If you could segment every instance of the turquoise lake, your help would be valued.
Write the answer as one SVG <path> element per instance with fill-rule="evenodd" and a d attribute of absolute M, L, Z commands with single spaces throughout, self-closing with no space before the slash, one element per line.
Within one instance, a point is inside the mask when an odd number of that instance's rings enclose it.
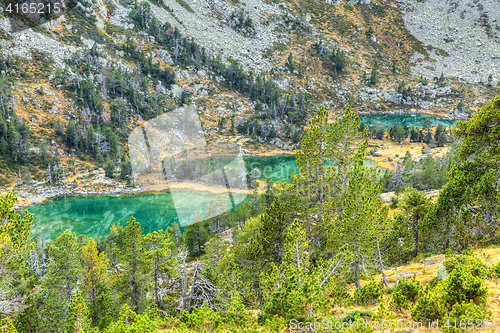
<path fill-rule="evenodd" d="M 92 237 L 107 234 L 113 223 L 120 223 L 124 226 L 132 215 L 137 220 L 147 233 L 156 230 L 164 229 L 175 221 L 182 226 L 193 219 L 198 208 L 203 216 L 211 201 L 216 198 L 217 194 L 203 191 L 175 189 L 175 202 L 171 192 L 164 192 L 129 195 L 115 195 L 87 196 L 71 195 L 50 200 L 40 205 L 32 206 L 26 209 L 34 215 L 33 236 L 54 239 L 60 233 L 68 229 L 77 234 L 85 234 Z M 292 174 L 299 172 L 294 155 L 277 155 L 269 157 L 251 157 L 243 159 L 248 172 L 257 167 L 261 172 L 260 180 L 264 180 L 269 176 L 273 182 L 282 181 L 290 181 Z M 233 201 L 241 204 L 248 197 L 244 194 L 233 194 Z M 376 162 L 366 159 L 365 166 L 377 167 Z M 231 202 L 227 196 L 228 207 L 231 207 Z"/>
<path fill-rule="evenodd" d="M 407 114 L 372 114 L 370 115 L 360 115 L 360 121 L 370 125 L 372 125 L 378 122 L 382 122 L 386 127 L 392 125 L 393 123 L 397 123 L 402 126 L 411 125 L 418 127 L 422 127 L 423 122 L 427 119 L 431 119 L 432 123 L 432 126 L 436 126 L 439 124 L 446 127 L 452 127 L 456 125 L 457 120 L 453 120 L 424 114 L 413 114 L 415 115 Z"/>
<path fill-rule="evenodd" d="M 68 229 L 77 234 L 84 234 L 93 237 L 107 234 L 112 224 L 117 223 L 126 224 L 131 216 L 135 217 L 143 227 L 146 233 L 165 228 L 172 223 L 193 219 L 197 208 L 203 215 L 211 202 L 217 195 L 212 193 L 185 189 L 187 190 L 175 190 L 175 203 L 170 192 L 152 193 L 133 195 L 77 196 L 69 196 L 52 199 L 41 205 L 28 207 L 28 210 L 35 216 L 33 231 L 33 236 L 39 236 L 43 234 L 45 238 L 53 239 L 61 232 Z M 245 157 L 244 160 L 247 173 L 256 168 L 261 172 L 260 180 L 264 180 L 269 176 L 273 182 L 282 181 L 290 181 L 292 174 L 298 173 L 298 169 L 294 155 L 288 155 L 284 154 L 267 157 Z M 383 122 L 389 125 L 396 121 L 402 125 L 410 123 L 418 126 L 428 116 L 392 115 L 365 115 L 360 118 L 365 122 Z M 245 202 L 246 195 L 240 194 L 233 197 L 235 203 Z M 367 159 L 364 165 L 378 168 L 376 162 Z M 219 158 L 223 164 L 225 159 L 229 162 L 232 158 Z M 452 126 L 454 122 L 450 121 L 447 126 Z"/>
<path fill-rule="evenodd" d="M 175 221 L 179 222 L 178 214 L 190 216 L 192 220 L 197 208 L 203 213 L 207 210 L 210 201 L 215 199 L 217 195 L 212 193 L 190 190 L 178 190 L 177 194 L 182 194 L 184 201 L 174 203 L 170 192 L 151 193 L 132 195 L 79 196 L 74 195 L 52 199 L 41 205 L 29 207 L 27 210 L 34 215 L 33 235 L 37 237 L 43 234 L 45 238 L 53 239 L 60 233 L 68 229 L 77 234 L 85 234 L 92 237 L 106 235 L 113 223 L 120 223 L 124 226 L 132 215 L 137 220 L 147 233 L 157 230 L 164 229 Z M 242 200 L 245 195 L 240 195 Z"/>

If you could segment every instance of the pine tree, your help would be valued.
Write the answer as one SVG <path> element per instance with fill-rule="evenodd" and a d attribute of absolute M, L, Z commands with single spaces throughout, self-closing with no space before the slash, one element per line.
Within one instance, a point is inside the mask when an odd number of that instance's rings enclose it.
<path fill-rule="evenodd" d="M 424 194 L 413 188 L 404 194 L 403 198 L 400 202 L 399 206 L 406 217 L 405 225 L 407 225 L 409 231 L 412 235 L 413 241 L 413 247 L 412 256 L 417 257 L 422 241 L 423 237 L 426 233 L 425 217 L 432 207 L 432 203 L 431 198 L 426 198 Z"/>
<path fill-rule="evenodd" d="M 448 140 L 447 139 L 446 131 L 445 133 L 444 131 L 440 133 L 437 139 L 437 146 L 440 147 L 444 147 Z"/>
<path fill-rule="evenodd" d="M 352 159 L 355 163 L 349 170 L 347 175 L 348 181 L 345 189 L 344 187 L 345 194 L 342 198 L 341 204 L 342 210 L 337 212 L 332 218 L 331 225 L 329 229 L 329 247 L 332 252 L 342 249 L 353 255 L 352 272 L 356 286 L 359 290 L 361 286 L 359 281 L 362 270 L 365 271 L 365 264 L 375 247 L 377 228 L 379 216 L 379 212 L 382 206 L 380 194 L 381 187 L 377 184 L 376 177 L 376 171 L 363 166 L 364 156 L 368 144 L 366 140 Z"/>
<path fill-rule="evenodd" d="M 437 201 L 434 221 L 436 229 L 440 231 L 444 247 L 452 246 L 462 248 L 476 240 L 479 234 L 488 234 L 493 235 L 499 224 L 498 215 L 500 211 L 500 192 L 498 184 L 500 177 L 500 167 L 498 162 L 500 155 L 498 148 L 500 141 L 497 130 L 500 119 L 500 95 L 497 95 L 492 101 L 482 106 L 478 113 L 469 120 L 464 122 L 458 122 L 454 135 L 461 141 L 460 146 L 456 153 L 459 163 L 453 165 L 447 176 L 448 182 L 441 191 Z"/>
<path fill-rule="evenodd" d="M 91 312 L 97 314 L 97 325 L 98 329 L 102 331 L 106 328 L 113 322 L 117 319 L 117 309 L 118 305 L 113 296 L 111 288 L 104 285 L 100 285 L 97 292 L 98 296 L 97 297 L 96 307 Z"/>
<path fill-rule="evenodd" d="M 231 300 L 231 305 L 227 313 L 227 319 L 228 323 L 232 325 L 246 327 L 249 320 L 249 315 L 246 310 L 241 300 L 238 296 L 234 296 Z"/>
<path fill-rule="evenodd" d="M 121 274 L 119 283 L 121 291 L 121 299 L 124 303 L 131 304 L 137 313 L 142 313 L 146 307 L 146 296 L 148 289 L 149 278 L 147 274 L 148 270 L 147 252 L 143 230 L 135 218 L 131 217 L 123 231 L 123 246 L 121 250 L 121 257 L 124 263 L 124 270 Z"/>
<path fill-rule="evenodd" d="M 331 54 L 333 55 L 334 53 L 333 61 L 335 64 L 335 68 L 337 73 L 341 73 L 345 67 L 345 55 L 343 51 L 338 50 L 335 52 Z"/>
<path fill-rule="evenodd" d="M 371 86 L 373 86 L 377 84 L 378 80 L 378 71 L 376 69 L 372 69 L 372 71 L 370 77 L 370 82 L 369 82 Z"/>
<path fill-rule="evenodd" d="M 212 267 L 216 269 L 219 265 L 219 261 L 223 258 L 226 253 L 228 247 L 220 235 L 218 233 L 209 240 L 206 244 L 205 251 L 205 258 L 210 261 Z"/>
<path fill-rule="evenodd" d="M 87 244 L 82 247 L 82 256 L 84 264 L 83 268 L 84 272 L 84 279 L 83 279 L 85 288 L 90 295 L 91 304 L 90 311 L 91 320 L 94 327 L 98 325 L 99 317 L 98 307 L 97 303 L 99 290 L 109 286 L 111 278 L 108 272 L 109 262 L 104 252 L 98 253 L 97 245 L 94 239 L 90 238 Z"/>
<path fill-rule="evenodd" d="M 265 213 L 260 216 L 261 222 L 261 227 L 257 236 L 251 239 L 246 252 L 248 258 L 263 266 L 267 263 L 277 263 L 278 267 L 283 262 L 284 254 L 284 246 L 286 235 L 287 221 L 285 217 L 286 212 L 289 211 L 289 203 L 280 203 L 277 198 L 275 198 L 270 208 L 266 209 Z"/>
<path fill-rule="evenodd" d="M 105 176 L 109 178 L 114 178 L 114 171 L 116 167 L 113 161 L 111 160 L 106 164 L 105 169 Z"/>
<path fill-rule="evenodd" d="M 22 304 L 26 297 L 23 288 L 27 288 L 25 278 L 28 271 L 27 262 L 26 258 L 29 254 L 29 238 L 33 216 L 27 212 L 24 217 L 17 213 L 13 208 L 17 198 L 11 193 L 9 193 L 0 198 L 0 230 L 0 272 L 1 276 L 0 283 L 1 307 L 3 316 L 15 317 L 30 305 Z"/>
<path fill-rule="evenodd" d="M 152 268 L 155 298 L 155 302 L 158 310 L 162 310 L 162 300 L 160 295 L 159 284 L 161 280 L 165 278 L 164 273 L 172 270 L 176 261 L 174 255 L 173 257 L 172 249 L 174 245 L 162 230 L 159 231 L 155 231 L 146 235 L 146 243 L 149 249 L 150 249 L 148 254 L 149 264 Z"/>
<path fill-rule="evenodd" d="M 121 310 L 118 321 L 111 324 L 108 328 L 104 330 L 104 333 L 134 333 L 138 332 L 145 333 L 153 333 L 157 332 L 157 328 L 158 324 L 150 318 L 146 314 L 142 315 L 137 314 L 129 308 L 126 303 Z"/>
<path fill-rule="evenodd" d="M 54 260 L 49 264 L 47 274 L 42 283 L 42 289 L 37 298 L 37 303 L 42 305 L 38 311 L 40 324 L 39 329 L 40 332 L 53 332 L 58 331 L 58 326 L 65 322 L 73 294 L 73 291 L 82 275 L 82 270 L 80 260 L 80 254 L 81 248 L 78 242 L 76 235 L 68 230 L 59 235 L 49 248 L 49 254 Z"/>
<path fill-rule="evenodd" d="M 68 314 L 65 321 L 65 332 L 72 333 L 78 333 L 89 332 L 91 321 L 89 317 L 89 312 L 84 302 L 81 291 L 77 290 L 71 300 L 70 305 L 68 309 Z"/>
<path fill-rule="evenodd" d="M 183 234 L 185 244 L 188 249 L 190 253 L 194 253 L 198 255 L 202 253 L 204 245 L 208 241 L 209 237 L 209 233 L 202 218 L 201 214 L 197 208 L 197 210 L 193 221 L 186 226 Z"/>
<path fill-rule="evenodd" d="M 406 151 L 406 152 L 403 163 L 405 173 L 406 172 L 408 172 L 414 168 L 414 164 L 411 156 L 410 151 Z"/>
<path fill-rule="evenodd" d="M 75 124 L 73 120 L 70 120 L 68 123 L 65 134 L 66 142 L 70 144 L 71 145 L 75 145 L 75 136 L 76 132 L 75 128 Z"/>
<path fill-rule="evenodd" d="M 334 140 L 328 124 L 328 111 L 322 107 L 318 110 L 317 115 L 311 120 L 311 126 L 306 132 L 301 143 L 301 150 L 296 153 L 296 163 L 301 173 L 293 176 L 293 183 L 289 186 L 285 187 L 284 193 L 293 193 L 291 200 L 299 213 L 305 217 L 300 219 L 306 222 L 311 218 L 315 220 L 318 228 L 324 228 L 324 223 L 322 215 L 326 204 L 326 197 L 330 189 L 329 185 L 335 172 L 334 167 L 326 161 L 331 155 L 332 144 Z M 324 229 L 322 234 L 317 236 L 323 238 L 324 234 Z"/>

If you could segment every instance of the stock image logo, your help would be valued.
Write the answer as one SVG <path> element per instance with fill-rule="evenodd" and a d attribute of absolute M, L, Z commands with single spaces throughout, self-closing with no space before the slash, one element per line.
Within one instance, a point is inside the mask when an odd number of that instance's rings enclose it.
<path fill-rule="evenodd" d="M 207 196 L 215 192 L 220 194 L 227 202 L 229 209 L 234 208 L 246 198 L 248 189 L 245 164 L 241 150 L 239 146 L 226 143 L 207 143 L 196 107 L 188 106 L 161 115 L 137 127 L 130 135 L 128 141 L 134 182 L 147 189 L 160 191 L 169 189 L 176 209 L 181 226 L 202 221 L 192 220 L 196 202 L 185 202 L 185 192 L 178 190 L 185 187 L 192 188 L 202 188 L 207 190 Z M 218 210 L 205 218 L 211 218 L 225 211 Z M 191 204 L 193 208 L 189 209 Z"/>

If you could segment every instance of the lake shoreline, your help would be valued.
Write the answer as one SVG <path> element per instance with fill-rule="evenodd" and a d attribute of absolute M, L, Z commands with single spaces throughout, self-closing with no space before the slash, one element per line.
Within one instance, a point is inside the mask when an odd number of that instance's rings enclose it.
<path fill-rule="evenodd" d="M 457 121 L 461 120 L 464 121 L 469 119 L 465 118 L 456 116 L 444 115 L 438 112 L 426 111 L 419 111 L 413 112 L 409 111 L 405 112 L 391 112 L 383 111 L 385 112 L 369 111 L 360 111 L 362 112 L 358 112 L 354 115 L 358 116 L 361 115 L 401 115 L 418 116 L 425 115 L 425 116 L 441 118 L 444 120 L 449 121 Z"/>
<path fill-rule="evenodd" d="M 133 188 L 117 188 L 113 190 L 100 191 L 75 189 L 71 190 L 65 189 L 58 187 L 48 187 L 45 189 L 51 193 L 43 196 L 34 196 L 26 198 L 18 197 L 18 201 L 14 207 L 16 211 L 24 210 L 32 206 L 44 204 L 48 201 L 65 196 L 110 196 L 115 195 L 122 196 L 160 193 L 169 193 L 173 189 L 179 189 L 190 190 L 200 192 L 205 192 L 213 194 L 220 194 L 227 193 L 227 188 L 220 186 L 209 186 L 205 184 L 193 184 L 186 182 L 181 182 L 172 185 L 166 188 L 157 189 L 151 188 L 150 189 L 141 187 Z M 252 194 L 254 190 L 250 189 L 246 190 L 242 189 L 237 189 L 231 188 L 230 192 L 233 194 Z M 259 187 L 256 191 L 260 194 L 265 192 L 260 185 L 264 183 L 263 181 L 259 181 Z"/>
<path fill-rule="evenodd" d="M 24 185 L 20 188 L 16 189 L 13 188 L 0 190 L 0 197 L 13 191 L 18 200 L 14 206 L 15 211 L 20 211 L 28 208 L 31 206 L 43 204 L 50 200 L 65 196 L 98 196 L 117 195 L 121 196 L 154 193 L 167 193 L 174 189 L 180 189 L 217 194 L 227 193 L 227 188 L 222 186 L 217 186 L 200 183 L 179 182 L 169 185 L 168 183 L 151 186 L 126 186 L 123 180 L 104 178 L 104 170 L 98 169 L 96 171 L 98 179 L 95 183 L 84 183 L 85 179 L 81 181 L 76 188 L 72 187 L 69 182 L 61 186 L 47 186 L 45 182 L 42 182 L 30 185 Z M 294 155 L 296 152 L 269 152 L 264 154 L 245 154 L 245 157 L 257 158 L 284 155 Z M 242 189 L 231 188 L 230 191 L 235 194 L 249 194 L 253 193 L 254 189 L 250 189 L 246 190 Z M 263 185 L 266 182 L 258 180 L 259 186 L 256 191 L 260 194 L 264 192 Z M 238 155 L 221 155 L 213 157 L 238 157 Z M 77 179 L 82 174 L 78 174 L 73 178 Z M 91 188 L 84 188 L 81 186 L 91 186 Z M 104 186 L 108 188 L 105 189 L 97 189 Z"/>
<path fill-rule="evenodd" d="M 18 187 L 13 186 L 5 189 L 0 189 L 0 196 L 13 191 L 19 199 L 14 208 L 18 210 L 24 209 L 33 205 L 40 205 L 47 201 L 58 197 L 75 195 L 86 196 L 131 195 L 153 193 L 169 192 L 171 188 L 192 190 L 197 191 L 204 191 L 212 193 L 226 193 L 227 188 L 223 187 L 217 188 L 212 185 L 198 184 L 194 184 L 186 182 L 179 182 L 169 187 L 165 184 L 156 185 L 155 187 L 141 186 L 133 188 L 125 185 L 124 181 L 117 178 L 110 179 L 104 176 L 104 170 L 98 169 L 96 170 L 82 173 L 78 173 L 66 179 L 66 183 L 61 186 L 49 186 L 44 182 L 25 185 Z M 221 155 L 212 157 L 230 157 L 261 158 L 285 155 L 292 156 L 300 149 L 300 145 L 295 145 L 294 150 L 283 149 L 282 147 L 276 146 L 276 142 L 273 140 L 269 142 L 262 142 L 258 149 L 242 150 L 246 153 L 242 155 Z M 386 160 L 382 160 L 367 156 L 371 160 L 377 163 L 378 167 L 392 169 L 395 163 Z M 358 112 L 357 115 L 402 115 L 401 113 L 387 112 Z M 426 112 L 418 112 L 416 113 L 404 113 L 407 115 L 423 115 L 437 117 L 445 120 L 450 120 L 450 118 Z M 250 193 L 254 190 L 239 190 L 231 189 L 235 193 Z M 259 186 L 257 190 L 260 194 L 263 190 L 263 181 L 259 181 Z M 414 147 L 409 147 L 406 149 L 420 148 L 418 143 L 414 143 Z M 76 183 L 76 187 L 70 185 L 72 180 Z M 385 150 L 385 146 L 376 145 Z M 94 178 L 90 179 L 93 175 L 97 175 Z"/>

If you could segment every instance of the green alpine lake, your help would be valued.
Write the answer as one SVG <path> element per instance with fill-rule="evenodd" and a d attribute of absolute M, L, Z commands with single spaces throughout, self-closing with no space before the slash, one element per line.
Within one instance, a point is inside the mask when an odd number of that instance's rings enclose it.
<path fill-rule="evenodd" d="M 412 125 L 417 127 L 421 127 L 426 119 L 430 119 L 433 127 L 439 124 L 446 127 L 453 127 L 457 124 L 457 120 L 449 119 L 426 114 L 359 114 L 360 121 L 366 123 L 364 124 L 373 125 L 379 122 L 383 123 L 387 127 L 393 124 L 393 123 L 397 123 L 401 126 Z"/>
<path fill-rule="evenodd" d="M 164 229 L 175 221 L 183 227 L 187 221 L 194 219 L 195 212 L 198 208 L 203 216 L 211 201 L 217 197 L 217 193 L 185 189 L 174 189 L 175 193 L 167 192 L 158 192 L 129 195 L 100 195 L 92 196 L 70 195 L 54 198 L 40 205 L 31 206 L 26 209 L 34 215 L 33 236 L 48 239 L 54 239 L 59 233 L 68 229 L 77 234 L 84 234 L 92 237 L 106 235 L 113 223 L 120 223 L 124 226 L 132 216 L 138 220 L 146 233 L 157 230 Z M 244 157 L 245 165 L 248 172 L 256 168 L 261 172 L 260 180 L 265 180 L 268 176 L 273 182 L 282 181 L 290 181 L 293 173 L 298 173 L 298 169 L 295 159 L 295 155 L 278 155 L 267 157 Z M 244 194 L 233 194 L 233 202 L 241 204 L 248 197 Z M 364 165 L 372 167 L 377 167 L 376 161 L 366 160 Z M 226 195 L 229 208 L 232 203 Z M 224 158 L 230 162 L 231 158 Z"/>
<path fill-rule="evenodd" d="M 202 191 L 183 189 L 176 189 L 173 197 L 171 192 L 161 192 L 130 195 L 108 195 L 88 196 L 72 195 L 64 196 L 49 200 L 41 205 L 32 206 L 26 209 L 35 216 L 33 231 L 33 236 L 53 239 L 61 232 L 68 229 L 77 234 L 83 234 L 93 237 L 107 234 L 112 224 L 120 223 L 125 225 L 132 215 L 141 225 L 146 233 L 165 228 L 176 221 L 183 227 L 186 221 L 192 220 L 198 208 L 203 216 L 211 201 L 215 199 L 218 194 Z M 260 180 L 265 180 L 268 176 L 273 182 L 282 181 L 290 181 L 292 174 L 297 174 L 298 170 L 294 154 L 284 154 L 266 157 L 244 157 L 246 171 L 250 172 L 256 168 L 260 171 Z M 388 125 L 398 121 L 401 125 L 412 123 L 419 126 L 428 115 L 390 115 L 361 115 L 361 120 L 366 123 L 384 122 Z M 246 194 L 233 194 L 233 202 L 240 204 L 246 200 Z M 378 168 L 376 161 L 366 160 L 364 165 Z M 220 157 L 218 163 L 229 163 L 233 158 Z M 444 120 L 438 119 L 445 122 L 446 126 L 453 126 L 455 121 Z M 231 203 L 227 195 L 229 207 Z"/>

